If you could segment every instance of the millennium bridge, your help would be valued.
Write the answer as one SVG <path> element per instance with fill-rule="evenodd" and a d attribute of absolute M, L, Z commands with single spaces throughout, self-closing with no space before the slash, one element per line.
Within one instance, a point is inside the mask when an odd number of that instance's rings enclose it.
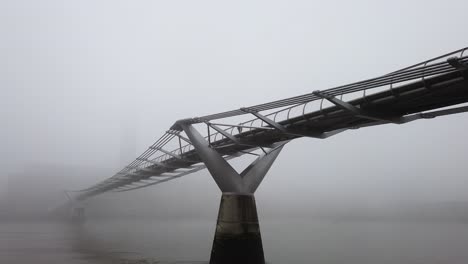
<path fill-rule="evenodd" d="M 284 146 L 292 140 L 303 137 L 322 140 L 351 129 L 360 129 L 372 126 L 385 125 L 402 125 L 414 121 L 467 112 L 468 106 L 462 104 L 468 102 L 468 47 L 378 77 L 325 90 L 316 90 L 306 94 L 224 112 L 178 120 L 174 122 L 162 136 L 132 162 L 111 177 L 88 188 L 67 194 L 72 204 L 77 204 L 82 201 L 106 192 L 125 192 L 160 184 L 188 175 L 206 168 L 212 176 L 222 193 L 215 235 L 212 248 L 210 263 L 265 263 L 254 194 L 263 179 Z M 244 155 L 252 155 L 256 158 L 245 170 L 239 174 L 227 161 Z M 75 207 L 75 215 L 83 216 L 83 208 Z"/>

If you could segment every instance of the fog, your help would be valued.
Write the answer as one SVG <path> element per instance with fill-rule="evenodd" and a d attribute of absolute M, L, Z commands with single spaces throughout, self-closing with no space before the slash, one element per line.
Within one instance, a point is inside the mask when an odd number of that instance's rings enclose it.
<path fill-rule="evenodd" d="M 61 191 L 85 188 L 111 176 L 141 153 L 178 119 L 214 113 L 310 92 L 377 76 L 467 46 L 468 39 L 465 33 L 467 1 L 355 1 L 351 2 L 269 1 L 224 3 L 211 1 L 1 1 L 0 6 L 0 88 L 1 151 L 0 194 L 2 201 L 18 203 L 44 199 L 42 205 L 24 205 L 41 210 L 66 200 Z M 256 193 L 262 215 L 312 214 L 332 208 L 393 209 L 410 204 L 416 206 L 468 205 L 466 157 L 468 153 L 468 143 L 464 138 L 468 125 L 466 113 L 403 125 L 390 125 L 349 131 L 327 140 L 298 139 L 287 145 Z M 87 202 L 91 215 L 175 215 L 194 214 L 214 216 L 220 194 L 209 173 L 205 170 L 167 183 L 139 191 L 98 196 Z"/>
<path fill-rule="evenodd" d="M 149 258 L 166 263 L 197 263 L 209 259 L 221 193 L 206 169 L 160 185 L 123 193 L 106 193 L 84 201 L 87 222 L 77 227 L 47 220 L 53 209 L 68 201 L 63 190 L 80 190 L 112 176 L 150 146 L 177 120 L 230 110 L 321 90 L 378 76 L 468 46 L 466 13 L 468 1 L 217 1 L 116 1 L 0 0 L 0 263 L 156 263 Z M 458 114 L 401 125 L 386 125 L 347 131 L 326 140 L 300 138 L 287 144 L 255 194 L 262 233 L 265 255 L 269 263 L 464 263 L 468 258 L 465 247 L 468 242 L 467 142 L 468 114 Z M 247 165 L 249 156 L 232 162 L 238 168 Z"/>

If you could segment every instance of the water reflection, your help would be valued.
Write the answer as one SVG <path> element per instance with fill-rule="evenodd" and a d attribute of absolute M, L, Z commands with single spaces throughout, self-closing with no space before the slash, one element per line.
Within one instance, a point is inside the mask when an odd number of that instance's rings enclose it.
<path fill-rule="evenodd" d="M 159 240 L 164 236 L 149 236 L 148 234 L 155 234 L 154 230 L 165 225 L 157 221 L 147 220 L 143 221 L 139 220 L 123 220 L 117 221 L 110 220 L 94 222 L 92 220 L 82 224 L 71 224 L 66 226 L 66 230 L 71 236 L 71 247 L 72 251 L 78 254 L 80 258 L 91 263 L 108 264 L 112 263 L 125 264 L 151 264 L 155 263 L 162 264 L 168 263 L 175 264 L 179 263 L 190 264 L 194 264 L 209 263 L 204 261 L 185 259 L 182 255 L 180 259 L 177 252 L 186 250 L 181 242 L 178 247 L 171 248 L 163 247 L 158 249 L 158 245 L 167 243 L 172 244 L 170 238 Z M 162 258 L 157 255 L 163 251 Z M 138 228 L 133 227 L 138 226 Z"/>
<path fill-rule="evenodd" d="M 208 263 L 216 224 L 213 220 L 191 219 L 163 221 L 147 219 L 107 220 L 89 221 L 80 227 L 55 223 L 37 222 L 22 223 L 18 222 L 0 222 L 0 263 L 30 263 L 39 264 L 62 263 L 72 264 L 173 263 Z M 376 263 L 385 264 L 397 263 L 401 264 L 420 263 L 430 264 L 441 263 L 465 263 L 468 259 L 468 224 L 460 222 L 434 221 L 430 222 L 414 221 L 348 221 L 312 220 L 308 218 L 260 218 L 265 258 L 268 263 L 321 263 L 342 264 L 347 263 L 372 264 Z"/>

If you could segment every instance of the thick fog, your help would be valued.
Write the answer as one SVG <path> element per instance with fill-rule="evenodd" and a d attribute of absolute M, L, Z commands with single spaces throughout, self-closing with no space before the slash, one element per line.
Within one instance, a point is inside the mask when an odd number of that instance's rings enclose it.
<path fill-rule="evenodd" d="M 85 188 L 113 175 L 155 141 L 178 119 L 225 111 L 341 85 L 387 73 L 468 45 L 466 12 L 468 1 L 237 1 L 233 2 L 211 1 L 0 1 L 0 124 L 0 200 L 11 207 L 46 208 L 66 200 L 61 191 Z M 390 209 L 409 204 L 433 207 L 458 204 L 468 208 L 467 142 L 468 113 L 400 125 L 388 125 L 349 131 L 325 140 L 299 138 L 286 146 L 256 193 L 261 215 L 317 212 L 333 208 Z M 139 191 L 98 196 L 87 202 L 91 214 L 133 215 L 202 214 L 210 212 L 209 217 L 214 217 L 220 193 L 209 173 L 205 170 L 170 182 Z M 40 207 L 29 202 L 46 196 Z"/>

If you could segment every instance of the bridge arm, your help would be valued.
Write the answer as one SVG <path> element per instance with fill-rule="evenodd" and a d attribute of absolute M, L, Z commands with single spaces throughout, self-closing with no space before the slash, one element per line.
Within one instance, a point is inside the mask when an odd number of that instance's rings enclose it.
<path fill-rule="evenodd" d="M 403 122 L 399 124 L 404 124 L 422 119 L 430 119 L 435 118 L 441 116 L 456 114 L 468 112 L 468 106 L 460 106 L 462 107 L 458 107 L 441 110 L 433 111 L 429 112 L 425 112 L 414 114 L 408 115 L 401 118 L 402 121 Z M 390 122 L 377 121 L 350 128 L 352 129 L 356 129 L 374 126 L 387 124 Z"/>
<path fill-rule="evenodd" d="M 287 142 L 280 143 L 280 145 L 272 149 L 267 153 L 260 156 L 245 169 L 240 175 L 243 180 L 245 191 L 248 193 L 254 193 L 262 181 L 268 171 L 280 153 L 285 144 L 290 141 L 285 141 Z"/>
<path fill-rule="evenodd" d="M 461 59 L 456 57 L 452 57 L 447 59 L 448 64 L 449 64 L 453 67 L 459 71 L 465 80 L 468 80 L 468 64 L 465 63 L 460 60 Z"/>
<path fill-rule="evenodd" d="M 321 98 L 325 99 L 342 109 L 350 112 L 354 115 L 361 118 L 377 121 L 382 121 L 390 123 L 402 123 L 402 122 L 401 118 L 386 118 L 379 115 L 378 114 L 370 113 L 351 104 L 347 102 L 345 102 L 333 96 L 317 90 L 313 92 L 313 94 Z"/>
<path fill-rule="evenodd" d="M 209 126 L 211 127 L 222 135 L 235 143 L 235 144 L 240 145 L 241 143 L 239 139 L 235 137 L 231 134 L 220 128 L 216 125 L 213 124 L 209 122 L 205 122 L 207 126 Z"/>
<path fill-rule="evenodd" d="M 188 143 L 189 144 L 191 144 L 191 141 L 187 138 L 181 135 L 179 134 L 181 133 L 177 133 L 170 130 L 166 131 L 166 133 L 174 135 L 178 137 L 182 140 Z"/>
<path fill-rule="evenodd" d="M 245 111 L 243 112 L 249 113 L 255 116 L 278 131 L 282 132 L 280 133 L 296 136 L 304 137 L 321 138 L 326 138 L 326 136 L 323 132 L 319 131 L 300 131 L 286 127 L 265 116 L 261 114 L 257 111 L 252 109 L 246 108 L 242 108 L 239 110 Z"/>
<path fill-rule="evenodd" d="M 242 192 L 242 183 L 236 171 L 232 167 L 217 151 L 210 147 L 209 143 L 191 124 L 183 123 L 179 123 L 180 126 L 184 131 L 192 143 L 197 153 L 200 158 L 205 164 L 210 173 L 215 181 L 222 192 Z"/>
<path fill-rule="evenodd" d="M 208 141 L 190 124 L 180 122 L 179 124 L 192 143 L 198 155 L 205 165 L 220 189 L 224 193 L 228 192 L 235 193 L 246 193 L 251 194 L 255 192 L 264 177 L 281 151 L 283 147 L 288 141 L 275 144 L 271 150 L 260 156 L 253 162 L 241 173 L 237 173 L 233 167 L 227 162 L 225 158 L 209 145 Z"/>

